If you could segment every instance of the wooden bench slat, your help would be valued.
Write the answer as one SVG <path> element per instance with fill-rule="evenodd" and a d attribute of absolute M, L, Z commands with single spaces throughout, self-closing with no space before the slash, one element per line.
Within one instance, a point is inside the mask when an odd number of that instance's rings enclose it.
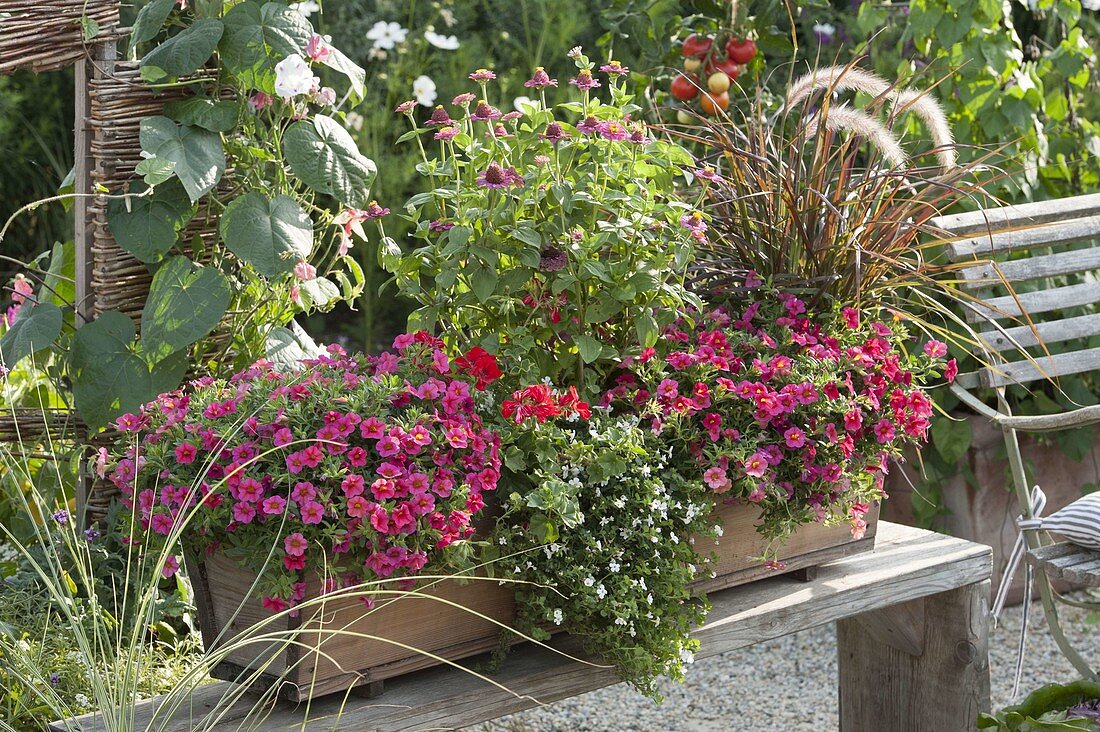
<path fill-rule="evenodd" d="M 1054 200 L 1000 207 L 938 217 L 931 220 L 929 224 L 960 236 L 977 232 L 995 231 L 1010 225 L 1022 225 L 1040 224 L 1066 218 L 1075 218 L 1100 213 L 1100 194 L 1090 194 Z"/>
<path fill-rule="evenodd" d="M 1100 237 L 1100 214 L 1089 217 L 1065 220 L 1040 226 L 995 231 L 994 233 L 970 237 L 946 243 L 945 249 L 948 258 L 955 262 L 977 256 L 985 256 L 1041 246 L 1072 243 Z"/>
<path fill-rule="evenodd" d="M 1100 553 L 1064 541 L 1050 546 L 1037 548 L 1028 552 L 1027 561 L 1046 573 L 1049 578 L 1060 579 L 1091 587 L 1100 587 Z"/>
<path fill-rule="evenodd" d="M 1005 282 L 1018 282 L 1062 275 L 1086 272 L 1100 269 L 1100 246 L 1087 249 L 1061 252 L 996 263 L 988 262 L 961 270 L 959 274 L 967 282 L 962 286 L 969 291 L 976 291 L 1003 284 Z"/>
<path fill-rule="evenodd" d="M 695 631 L 703 646 L 696 657 L 707 657 L 882 608 L 983 582 L 991 575 L 991 551 L 989 547 L 926 531 L 880 521 L 875 551 L 821 566 L 816 580 L 801 584 L 778 576 L 709 595 L 713 608 L 704 626 Z M 249 716 L 252 698 L 239 703 L 219 723 L 206 727 L 199 724 L 211 705 L 234 687 L 225 681 L 192 693 L 190 709 L 180 710 L 168 720 L 158 720 L 158 730 L 168 732 L 203 729 L 215 732 L 243 729 L 261 729 L 272 732 L 328 732 L 333 729 L 390 731 L 457 728 L 471 725 L 616 683 L 618 679 L 612 670 L 579 663 L 527 643 L 514 649 L 493 678 L 516 693 L 496 688 L 459 669 L 440 667 L 387 680 L 383 696 L 373 699 L 344 698 L 339 694 L 311 701 L 307 722 L 305 708 L 281 701 L 262 714 Z M 145 730 L 161 700 L 141 702 L 136 709 L 135 729 Z M 552 644 L 575 654 L 578 650 L 577 639 L 557 636 Z M 78 719 L 79 729 L 96 730 L 94 714 Z M 55 723 L 53 730 L 66 729 Z"/>
<path fill-rule="evenodd" d="M 967 304 L 967 319 L 974 323 L 1007 318 L 1020 318 L 1025 311 L 1030 316 L 1051 311 L 1100 303 L 1100 282 L 1086 282 L 1081 284 L 1070 285 L 1043 290 L 996 297 L 974 302 L 970 300 Z"/>
<path fill-rule="evenodd" d="M 1024 325 L 995 330 L 982 331 L 979 335 L 987 350 L 1002 351 L 1033 347 L 1100 335 L 1100 313 L 1092 313 L 1059 320 L 1036 323 L 1032 326 Z"/>
<path fill-rule="evenodd" d="M 1040 356 L 1031 361 L 1025 360 L 997 365 L 997 369 L 987 368 L 981 371 L 982 382 L 987 387 L 993 387 L 1019 383 L 1021 384 L 1042 379 L 1055 378 L 1100 369 L 1100 347 L 1046 356 Z"/>

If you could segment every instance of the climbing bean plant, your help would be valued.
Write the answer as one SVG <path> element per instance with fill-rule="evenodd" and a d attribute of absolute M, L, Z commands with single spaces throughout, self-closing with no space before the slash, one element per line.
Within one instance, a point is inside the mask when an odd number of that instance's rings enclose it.
<path fill-rule="evenodd" d="M 364 98 L 364 71 L 314 31 L 308 19 L 284 2 L 151 0 L 141 8 L 132 29 L 128 51 L 140 64 L 141 77 L 153 87 L 186 88 L 187 94 L 140 122 L 141 162 L 129 190 L 108 191 L 107 223 L 117 244 L 147 266 L 154 276 L 139 326 L 122 312 L 108 311 L 78 329 L 53 298 L 31 298 L 0 342 L 0 355 L 9 366 L 50 344 L 64 354 L 77 408 L 89 424 L 97 427 L 178 385 L 189 367 L 201 367 L 214 357 L 207 338 L 217 330 L 228 335 L 217 343 L 247 361 L 263 354 L 266 345 L 294 349 L 294 339 L 284 327 L 297 312 L 329 309 L 340 301 L 352 301 L 363 292 L 362 269 L 348 253 L 363 224 L 383 211 L 369 200 L 376 165 L 360 153 L 341 121 L 340 104 Z M 320 75 L 339 79 L 342 92 L 321 83 Z M 194 235 L 197 228 L 217 229 L 216 239 Z M 196 218 L 204 227 L 188 227 Z"/>

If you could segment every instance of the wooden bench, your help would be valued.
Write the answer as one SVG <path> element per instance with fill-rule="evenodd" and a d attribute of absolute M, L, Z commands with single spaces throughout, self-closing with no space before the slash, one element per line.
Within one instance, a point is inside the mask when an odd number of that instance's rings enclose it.
<path fill-rule="evenodd" d="M 845 732 L 951 732 L 975 729 L 978 713 L 990 710 L 987 639 L 991 548 L 923 530 L 881 522 L 875 550 L 821 566 L 813 579 L 803 582 L 778 576 L 710 595 L 714 608 L 697 634 L 702 644 L 698 657 L 705 658 L 829 623 L 837 622 L 841 730 Z M 215 703 L 237 688 L 225 681 L 200 688 L 192 695 L 187 706 L 166 717 L 158 713 L 159 699 L 138 704 L 135 729 L 180 732 L 193 730 L 340 731 L 453 729 L 479 723 L 617 683 L 610 669 L 573 661 L 527 643 L 514 649 L 493 679 L 511 691 L 505 691 L 456 668 L 439 667 L 389 680 L 381 697 L 370 699 L 338 695 L 317 699 L 307 706 L 279 702 L 255 711 L 255 697 L 244 697 L 214 724 L 205 719 Z M 51 729 L 103 730 L 91 714 L 68 728 L 56 722 Z M 553 641 L 564 650 L 576 654 L 577 641 L 566 637 Z"/>
<path fill-rule="evenodd" d="M 1051 579 L 1059 579 L 1077 585 L 1089 587 L 1100 587 L 1100 553 L 1064 542 L 1040 547 L 1027 552 L 1027 561 L 1041 570 Z"/>

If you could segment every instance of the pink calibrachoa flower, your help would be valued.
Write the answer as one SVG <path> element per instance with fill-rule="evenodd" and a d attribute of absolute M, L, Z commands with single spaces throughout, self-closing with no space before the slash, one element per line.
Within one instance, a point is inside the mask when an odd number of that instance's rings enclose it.
<path fill-rule="evenodd" d="M 166 558 L 161 571 L 163 578 L 172 578 L 179 570 L 180 566 L 177 556 L 171 555 Z"/>
<path fill-rule="evenodd" d="M 287 502 L 285 498 L 276 495 L 265 498 L 261 505 L 261 510 L 264 515 L 281 515 L 285 509 Z"/>
<path fill-rule="evenodd" d="M 175 451 L 175 458 L 176 462 L 182 465 L 190 464 L 194 462 L 197 456 L 197 448 L 192 444 L 188 442 L 183 442 L 176 446 Z"/>
<path fill-rule="evenodd" d="M 923 349 L 924 353 L 931 358 L 936 359 L 943 358 L 947 353 L 947 345 L 941 341 L 935 340 L 930 340 L 924 344 Z"/>
<path fill-rule="evenodd" d="M 284 550 L 288 555 L 295 556 L 303 556 L 308 548 L 308 543 L 303 534 L 299 532 L 295 532 L 284 538 Z"/>
<path fill-rule="evenodd" d="M 744 471 L 747 475 L 755 477 L 763 477 L 767 471 L 768 467 L 768 462 L 767 457 L 762 451 L 758 451 L 745 460 L 744 467 Z"/>

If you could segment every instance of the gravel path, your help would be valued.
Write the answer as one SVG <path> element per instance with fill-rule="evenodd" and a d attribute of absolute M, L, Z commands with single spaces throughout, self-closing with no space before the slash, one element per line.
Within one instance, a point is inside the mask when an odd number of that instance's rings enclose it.
<path fill-rule="evenodd" d="M 694 663 L 683 684 L 663 683 L 664 704 L 659 706 L 622 684 L 525 712 L 476 729 L 480 732 L 649 732 L 660 730 L 691 732 L 721 732 L 782 730 L 786 732 L 817 731 L 837 728 L 835 629 L 830 625 Z M 1062 658 L 1050 636 L 1039 604 L 1033 604 L 1021 695 L 1044 683 L 1073 680 L 1076 676 L 1071 666 Z M 992 702 L 995 709 L 1009 704 L 1023 607 L 1008 608 L 999 628 L 992 630 L 990 646 Z M 1100 658 L 1097 628 L 1084 623 L 1086 612 L 1066 607 L 1062 613 L 1064 631 L 1095 664 Z"/>

